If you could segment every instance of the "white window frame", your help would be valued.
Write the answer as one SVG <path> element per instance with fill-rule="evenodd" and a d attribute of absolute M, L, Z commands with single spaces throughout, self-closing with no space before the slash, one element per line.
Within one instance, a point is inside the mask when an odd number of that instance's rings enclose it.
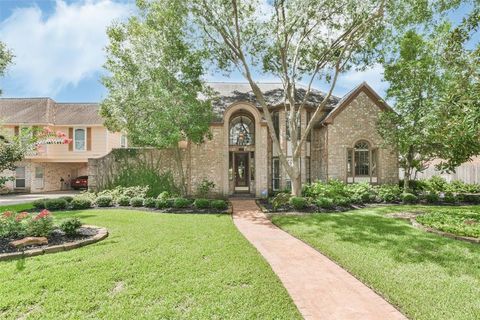
<path fill-rule="evenodd" d="M 87 149 L 87 128 L 85 127 L 74 127 L 73 130 L 73 150 L 76 152 L 85 152 Z M 76 144 L 76 130 L 80 130 L 80 129 L 84 130 L 84 149 L 77 149 Z"/>
<path fill-rule="evenodd" d="M 17 189 L 26 189 L 27 184 L 26 183 L 26 167 L 24 166 L 18 166 L 15 170 L 15 175 L 14 188 Z M 23 168 L 24 172 L 24 174 L 23 178 L 18 178 L 17 175 L 16 169 L 18 169 L 19 168 Z M 24 186 L 22 187 L 18 187 L 17 184 L 17 180 L 23 180 L 24 182 Z"/>

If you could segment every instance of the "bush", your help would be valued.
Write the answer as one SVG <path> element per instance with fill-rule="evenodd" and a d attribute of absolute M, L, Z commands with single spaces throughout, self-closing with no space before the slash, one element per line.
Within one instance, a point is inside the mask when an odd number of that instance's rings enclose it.
<path fill-rule="evenodd" d="M 4 211 L 0 216 L 0 237 L 22 237 L 26 235 L 27 224 L 31 216 L 26 212 L 17 213 L 10 211 Z"/>
<path fill-rule="evenodd" d="M 480 195 L 478 194 L 463 194 L 462 197 L 464 202 L 476 204 L 480 204 Z"/>
<path fill-rule="evenodd" d="M 112 189 L 107 189 L 102 191 L 97 194 L 99 196 L 111 196 L 116 203 L 120 198 L 125 196 L 130 198 L 135 197 L 140 197 L 145 198 L 149 189 L 149 186 L 132 186 L 128 187 L 118 186 Z"/>
<path fill-rule="evenodd" d="M 151 198 L 145 198 L 144 201 L 143 205 L 148 208 L 154 208 L 156 205 L 156 200 L 157 199 L 149 197 Z"/>
<path fill-rule="evenodd" d="M 59 210 L 66 209 L 68 205 L 67 201 L 64 199 L 59 198 L 57 199 L 49 199 L 45 200 L 45 209 L 52 210 Z"/>
<path fill-rule="evenodd" d="M 42 211 L 31 219 L 30 219 L 28 223 L 26 232 L 28 236 L 43 237 L 47 237 L 51 234 L 54 229 L 53 220 L 49 211 L 45 209 Z M 51 199 L 54 200 L 60 200 L 58 199 Z M 62 199 L 65 203 L 67 202 Z"/>
<path fill-rule="evenodd" d="M 205 198 L 210 194 L 211 190 L 215 187 L 215 183 L 214 182 L 207 179 L 203 179 L 199 185 L 197 187 L 197 195 L 203 198 Z"/>
<path fill-rule="evenodd" d="M 81 227 L 82 223 L 81 222 L 78 218 L 71 218 L 73 219 L 69 219 L 62 222 L 59 227 L 67 236 L 75 236 L 77 233 L 77 229 Z"/>
<path fill-rule="evenodd" d="M 444 202 L 447 203 L 455 203 L 457 200 L 456 195 L 449 191 L 447 192 L 445 192 L 443 199 Z"/>
<path fill-rule="evenodd" d="M 70 204 L 72 209 L 78 210 L 83 209 L 87 209 L 91 207 L 92 206 L 92 202 L 89 198 L 83 197 L 75 197 Z"/>
<path fill-rule="evenodd" d="M 289 203 L 291 195 L 292 194 L 288 193 L 280 192 L 282 193 L 278 193 L 270 202 L 274 210 L 276 210 L 281 207 L 285 206 Z"/>
<path fill-rule="evenodd" d="M 384 184 L 386 185 L 381 185 L 377 187 L 377 195 L 379 199 L 380 200 L 387 203 L 395 202 L 400 200 L 401 199 L 402 189 L 397 185 L 388 185 Z"/>
<path fill-rule="evenodd" d="M 416 203 L 418 200 L 417 196 L 411 193 L 403 193 L 402 196 L 402 202 L 405 203 L 409 204 Z"/>
<path fill-rule="evenodd" d="M 190 200 L 183 198 L 175 198 L 174 200 L 173 207 L 176 208 L 185 208 L 189 207 L 191 203 Z"/>
<path fill-rule="evenodd" d="M 171 207 L 171 202 L 165 199 L 157 199 L 155 205 L 155 207 L 159 209 L 163 209 Z"/>
<path fill-rule="evenodd" d="M 131 198 L 127 196 L 120 196 L 117 201 L 117 204 L 120 206 L 129 206 L 130 204 L 130 202 Z"/>
<path fill-rule="evenodd" d="M 98 207 L 111 207 L 113 204 L 113 197 L 105 195 L 104 195 L 96 198 L 95 202 Z"/>
<path fill-rule="evenodd" d="M 157 198 L 158 199 L 166 200 L 170 198 L 171 196 L 171 195 L 168 191 L 164 191 L 160 193 Z"/>
<path fill-rule="evenodd" d="M 291 197 L 289 201 L 289 204 L 293 206 L 294 209 L 299 210 L 306 208 L 307 204 L 308 204 L 306 199 L 302 197 Z"/>
<path fill-rule="evenodd" d="M 425 194 L 425 200 L 429 203 L 438 203 L 440 200 L 439 195 L 435 192 L 429 192 Z"/>
<path fill-rule="evenodd" d="M 144 198 L 140 197 L 132 197 L 130 201 L 130 205 L 133 207 L 142 207 L 144 202 Z"/>
<path fill-rule="evenodd" d="M 338 196 L 338 197 L 333 198 L 333 203 L 338 206 L 343 207 L 349 207 L 351 203 L 351 200 L 347 197 L 342 196 Z"/>
<path fill-rule="evenodd" d="M 224 200 L 213 200 L 211 203 L 211 207 L 218 210 L 226 210 L 228 207 L 228 203 Z"/>
<path fill-rule="evenodd" d="M 210 207 L 210 200 L 206 199 L 196 199 L 194 202 L 194 206 L 198 209 L 205 209 Z"/>
<path fill-rule="evenodd" d="M 349 184 L 345 187 L 347 189 L 349 198 L 351 198 L 353 202 L 358 203 L 368 203 L 372 202 L 376 199 L 377 193 L 376 189 L 370 184 L 366 182 L 361 183 L 357 183 Z"/>
<path fill-rule="evenodd" d="M 319 198 L 316 202 L 316 203 L 318 207 L 326 209 L 330 209 L 334 207 L 334 203 L 333 199 L 329 198 Z"/>
<path fill-rule="evenodd" d="M 73 200 L 73 197 L 71 196 L 63 196 L 61 197 L 60 198 L 60 199 L 64 199 L 65 200 L 69 203 Z"/>
<path fill-rule="evenodd" d="M 40 210 L 45 209 L 45 203 L 46 199 L 38 199 L 34 201 L 33 202 L 32 204 L 34 208 Z"/>

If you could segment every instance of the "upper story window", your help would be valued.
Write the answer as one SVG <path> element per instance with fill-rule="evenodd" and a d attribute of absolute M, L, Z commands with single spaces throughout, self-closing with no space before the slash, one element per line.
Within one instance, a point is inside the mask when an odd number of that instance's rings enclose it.
<path fill-rule="evenodd" d="M 286 122 L 286 136 L 288 141 L 292 140 L 291 139 L 290 128 L 290 121 L 289 123 L 290 113 L 288 112 L 284 113 L 287 115 L 285 116 Z M 300 140 L 301 138 L 301 117 L 300 113 L 297 113 L 296 124 L 297 122 L 297 140 Z"/>
<path fill-rule="evenodd" d="M 86 149 L 86 129 L 84 128 L 75 128 L 74 131 L 74 142 L 73 140 L 74 146 L 74 150 L 77 151 L 85 151 Z"/>
<path fill-rule="evenodd" d="M 276 111 L 272 113 L 272 119 L 273 125 L 277 139 L 279 139 L 280 131 L 280 126 L 279 113 L 280 112 Z"/>
<path fill-rule="evenodd" d="M 235 117 L 231 120 L 230 124 L 229 137 L 229 145 L 244 146 L 253 145 L 255 142 L 254 122 L 247 116 L 243 115 Z"/>

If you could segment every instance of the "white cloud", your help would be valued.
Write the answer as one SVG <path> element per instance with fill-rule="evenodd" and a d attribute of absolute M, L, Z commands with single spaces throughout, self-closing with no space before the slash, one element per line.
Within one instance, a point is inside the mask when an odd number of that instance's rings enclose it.
<path fill-rule="evenodd" d="M 352 70 L 344 74 L 339 77 L 338 83 L 342 90 L 347 92 L 351 90 L 360 84 L 365 81 L 376 91 L 381 95 L 384 96 L 385 91 L 388 87 L 388 83 L 383 80 L 383 74 L 384 70 L 381 64 L 377 64 L 363 71 L 358 71 Z"/>
<path fill-rule="evenodd" d="M 69 85 L 77 85 L 81 80 L 93 75 L 102 69 L 105 58 L 104 48 L 107 43 L 106 29 L 113 21 L 127 17 L 132 11 L 132 7 L 127 4 L 117 3 L 110 0 L 87 0 L 76 3 L 68 4 L 61 0 L 57 0 L 53 13 L 47 17 L 42 17 L 42 10 L 36 6 L 16 9 L 9 18 L 0 23 L 0 37 L 15 54 L 14 64 L 9 71 L 10 81 L 14 81 L 20 92 L 25 95 L 42 95 L 53 96 L 63 88 Z"/>

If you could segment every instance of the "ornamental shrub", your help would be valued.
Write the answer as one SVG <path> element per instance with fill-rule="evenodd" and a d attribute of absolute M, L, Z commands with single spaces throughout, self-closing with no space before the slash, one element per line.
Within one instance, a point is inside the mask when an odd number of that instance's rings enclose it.
<path fill-rule="evenodd" d="M 306 199 L 302 197 L 291 197 L 289 200 L 289 204 L 292 205 L 293 208 L 297 210 L 303 210 L 307 205 L 308 204 Z"/>
<path fill-rule="evenodd" d="M 170 198 L 171 196 L 171 195 L 168 191 L 164 191 L 162 192 L 158 195 L 157 199 L 160 199 L 165 200 Z"/>
<path fill-rule="evenodd" d="M 201 198 L 205 198 L 210 194 L 211 190 L 215 187 L 215 183 L 214 182 L 207 179 L 203 179 L 197 187 L 197 195 L 201 197 Z"/>
<path fill-rule="evenodd" d="M 411 193 L 403 193 L 402 196 L 402 202 L 405 203 L 409 204 L 416 203 L 418 201 L 418 197 Z"/>
<path fill-rule="evenodd" d="M 11 211 L 4 211 L 0 216 L 0 237 L 22 237 L 26 235 L 26 230 L 28 222 L 31 217 L 27 212 L 16 213 Z"/>
<path fill-rule="evenodd" d="M 480 195 L 478 194 L 463 194 L 463 201 L 468 203 L 479 204 L 480 204 Z"/>
<path fill-rule="evenodd" d="M 289 203 L 291 195 L 290 193 L 282 192 L 280 193 L 278 193 L 270 202 L 274 210 L 278 210 L 278 208 L 286 206 Z"/>
<path fill-rule="evenodd" d="M 424 195 L 425 200 L 429 203 L 438 203 L 440 200 L 438 193 L 431 191 L 433 192 L 429 192 Z"/>
<path fill-rule="evenodd" d="M 81 227 L 82 223 L 81 222 L 78 218 L 71 218 L 73 219 L 68 219 L 63 221 L 60 225 L 59 228 L 68 236 L 74 236 L 78 234 L 77 229 Z"/>
<path fill-rule="evenodd" d="M 111 207 L 113 204 L 113 197 L 107 195 L 103 195 L 96 198 L 95 202 L 98 207 Z"/>
<path fill-rule="evenodd" d="M 176 208 L 185 208 L 189 207 L 191 203 L 190 200 L 183 198 L 175 198 L 174 200 L 173 207 Z"/>
<path fill-rule="evenodd" d="M 63 199 L 67 201 L 67 203 L 70 203 L 73 199 L 73 197 L 71 196 L 63 196 L 59 198 L 62 199 Z"/>
<path fill-rule="evenodd" d="M 350 206 L 351 202 L 351 201 L 348 197 L 342 196 L 338 196 L 334 198 L 333 199 L 333 203 L 338 206 L 342 207 L 346 207 Z"/>
<path fill-rule="evenodd" d="M 454 203 L 458 200 L 457 199 L 454 193 L 453 193 L 449 191 L 447 192 L 445 192 L 443 200 L 446 203 Z"/>
<path fill-rule="evenodd" d="M 351 198 L 353 202 L 358 203 L 368 203 L 372 202 L 376 199 L 377 193 L 376 189 L 370 184 L 366 182 L 361 183 L 355 183 L 346 185 L 346 189 L 348 193 L 349 198 Z"/>
<path fill-rule="evenodd" d="M 89 198 L 85 197 L 75 197 L 70 204 L 72 209 L 79 210 L 83 209 L 87 209 L 91 207 L 92 206 L 92 202 Z"/>
<path fill-rule="evenodd" d="M 389 185 L 385 184 L 377 187 L 377 197 L 382 201 L 387 203 L 396 202 L 400 200 L 402 192 L 402 189 L 397 185 Z"/>
<path fill-rule="evenodd" d="M 156 199 L 154 198 L 148 197 L 150 198 L 145 198 L 144 201 L 143 205 L 148 208 L 154 208 L 156 205 Z"/>
<path fill-rule="evenodd" d="M 127 196 L 126 196 L 123 195 L 118 198 L 117 203 L 120 206 L 129 206 L 130 204 L 130 202 L 131 198 Z"/>
<path fill-rule="evenodd" d="M 318 207 L 326 209 L 330 209 L 334 207 L 334 203 L 333 199 L 324 197 L 317 199 L 316 203 Z"/>
<path fill-rule="evenodd" d="M 144 202 L 144 198 L 140 197 L 132 197 L 130 201 L 130 205 L 133 207 L 142 207 Z"/>
<path fill-rule="evenodd" d="M 62 210 L 67 208 L 68 204 L 66 200 L 64 199 L 59 198 L 57 199 L 49 199 L 45 200 L 45 209 L 50 210 Z"/>
<path fill-rule="evenodd" d="M 198 209 L 206 209 L 210 207 L 210 200 L 206 199 L 196 199 L 194 202 L 194 206 Z"/>
<path fill-rule="evenodd" d="M 214 200 L 211 202 L 211 206 L 213 209 L 222 210 L 226 210 L 228 207 L 228 203 L 224 200 Z"/>
<path fill-rule="evenodd" d="M 32 204 L 34 208 L 40 210 L 45 209 L 45 203 L 46 199 L 36 199 L 38 200 L 34 200 Z"/>
<path fill-rule="evenodd" d="M 48 237 L 52 232 L 54 230 L 53 219 L 49 211 L 45 209 L 31 219 L 28 222 L 26 230 L 26 235 L 30 236 L 41 237 Z M 57 200 L 59 199 L 54 199 Z"/>
<path fill-rule="evenodd" d="M 155 207 L 159 209 L 163 209 L 171 207 L 169 204 L 170 204 L 170 202 L 164 199 L 157 199 L 155 205 Z"/>

